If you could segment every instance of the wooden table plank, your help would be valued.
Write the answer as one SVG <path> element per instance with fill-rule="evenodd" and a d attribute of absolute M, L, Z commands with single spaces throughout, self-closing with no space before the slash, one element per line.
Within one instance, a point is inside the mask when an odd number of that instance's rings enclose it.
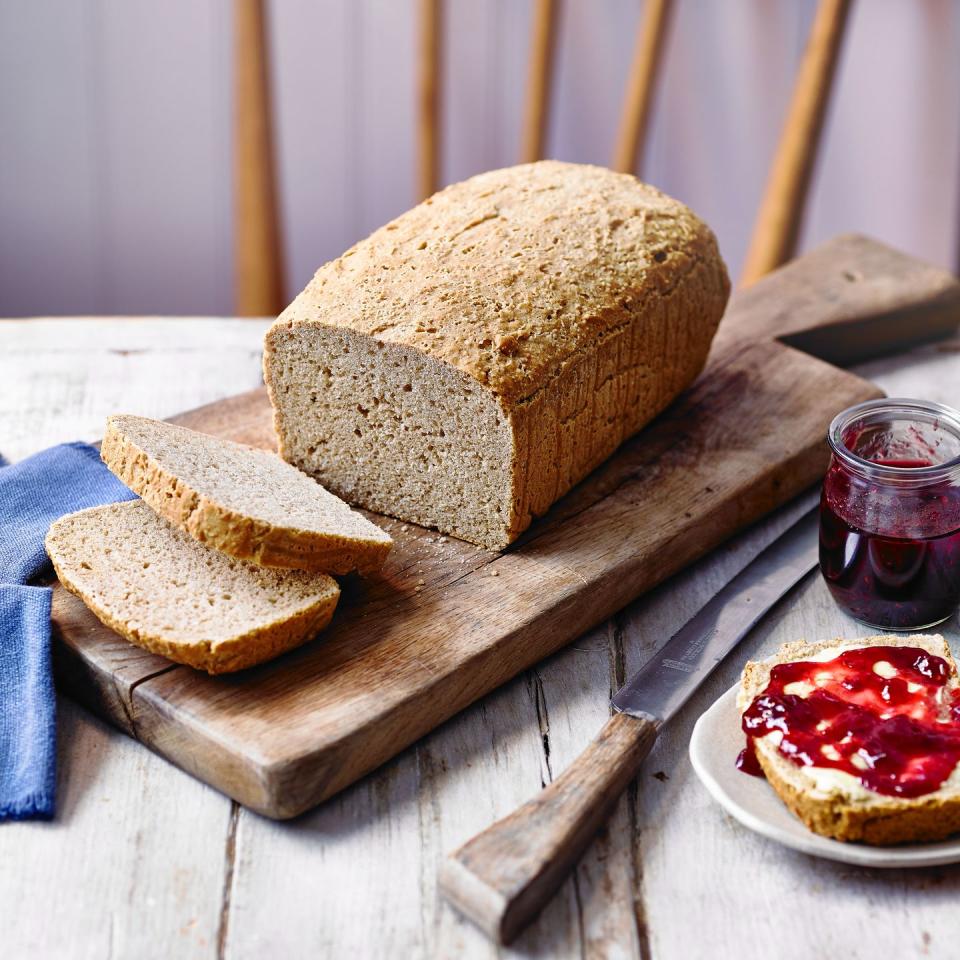
<path fill-rule="evenodd" d="M 58 795 L 56 820 L 51 823 L 32 822 L 0 824 L 0 933 L 3 957 L 68 957 L 72 960 L 132 957 L 214 958 L 221 914 L 225 848 L 230 804 L 215 791 L 199 784 L 70 702 L 62 698 L 59 704 Z"/>
<path fill-rule="evenodd" d="M 694 775 L 687 754 L 690 733 L 698 716 L 737 679 L 744 660 L 767 655 L 788 640 L 864 635 L 865 629 L 836 608 L 823 582 L 814 574 L 750 635 L 663 733 L 641 779 L 639 818 L 644 899 L 650 927 L 652 956 L 714 958 L 718 944 L 736 945 L 738 960 L 767 959 L 775 942 L 777 958 L 911 956 L 950 957 L 956 955 L 956 897 L 960 889 L 960 866 L 897 872 L 870 871 L 808 857 L 761 838 L 732 820 L 713 802 Z M 883 359 L 857 369 L 877 382 L 891 395 L 921 396 L 960 407 L 960 355 L 950 343 L 913 350 L 908 360 Z M 663 768 L 670 778 L 661 789 L 649 789 L 646 771 Z M 960 649 L 960 632 L 955 618 L 943 630 L 955 651 Z M 672 608 L 683 593 L 679 577 L 666 588 Z M 691 918 L 695 915 L 697 935 L 691 938 Z M 667 628 L 675 616 L 671 610 L 662 625 Z"/>
<path fill-rule="evenodd" d="M 551 658 L 532 671 L 532 685 L 537 695 L 537 720 L 543 740 L 549 780 L 553 780 L 570 764 L 609 717 L 608 695 L 618 686 L 616 678 L 622 671 L 622 630 L 619 616 L 574 642 L 568 655 Z M 633 958 L 642 956 L 646 938 L 645 921 L 633 896 L 638 867 L 634 857 L 635 824 L 632 787 L 619 803 L 602 835 L 592 844 L 557 898 L 566 904 L 576 920 L 581 955 L 590 956 Z M 521 936 L 515 945 L 521 952 L 527 942 L 542 937 L 547 921 L 542 917 L 532 930 Z"/>
<path fill-rule="evenodd" d="M 498 951 L 435 896 L 436 867 L 444 854 L 528 797 L 590 741 L 606 714 L 613 665 L 633 669 L 790 518 L 773 517 L 632 605 L 618 617 L 471 707 L 374 774 L 307 816 L 280 825 L 240 809 L 65 700 L 60 711 L 62 809 L 56 823 L 0 825 L 0 917 L 5 955 L 108 956 L 155 956 L 234 958 L 266 956 L 551 957 L 767 957 L 773 941 L 782 957 L 954 956 L 960 867 L 889 873 L 839 866 L 795 854 L 738 826 L 712 802 L 691 771 L 685 749 L 695 717 L 735 678 L 744 657 L 805 633 L 812 637 L 849 628 L 816 578 L 761 625 L 667 731 L 607 831 L 542 918 L 510 950 Z M 166 321 L 70 321 L 0 326 L 0 451 L 17 458 L 58 440 L 97 436 L 105 414 L 122 407 L 158 417 L 257 384 L 260 324 L 221 320 L 199 321 L 201 342 L 225 348 L 219 362 L 175 347 Z M 960 406 L 960 342 L 924 348 L 859 368 L 893 394 L 914 394 Z M 84 347 L 72 361 L 61 354 L 67 342 Z M 960 635 L 954 622 L 949 635 L 957 650 Z"/>
<path fill-rule="evenodd" d="M 72 958 L 139 957 L 215 958 L 225 914 L 224 884 L 228 858 L 231 803 L 62 697 L 58 701 L 58 811 L 54 822 L 0 824 L 0 952 L 5 957 L 68 957 Z M 118 408 L 159 417 L 257 384 L 263 321 L 115 319 L 91 321 L 71 320 L 0 321 L 0 452 L 14 460 L 57 442 L 100 436 L 105 416 Z M 143 656 L 123 643 L 116 650 L 118 657 Z M 116 721 L 123 726 L 119 694 Z"/>
<path fill-rule="evenodd" d="M 217 318 L 122 318 L 0 320 L 0 361 L 3 377 L 0 386 L 0 452 L 13 461 L 58 442 L 100 438 L 106 416 L 119 410 L 160 419 L 256 386 L 262 381 L 260 353 L 267 320 L 225 320 Z"/>
<path fill-rule="evenodd" d="M 239 871 L 232 901 L 228 957 L 245 959 L 267 956 L 495 956 L 479 933 L 453 917 L 454 931 L 438 926 L 434 868 L 450 839 L 448 824 L 466 820 L 465 830 L 473 829 L 540 784 L 538 762 L 541 741 L 529 723 L 532 712 L 523 683 L 518 681 L 489 697 L 470 725 L 451 724 L 317 809 L 293 821 L 279 824 L 242 809 L 238 834 L 238 861 L 252 868 Z M 505 765 L 514 770 L 515 785 L 501 778 Z"/>

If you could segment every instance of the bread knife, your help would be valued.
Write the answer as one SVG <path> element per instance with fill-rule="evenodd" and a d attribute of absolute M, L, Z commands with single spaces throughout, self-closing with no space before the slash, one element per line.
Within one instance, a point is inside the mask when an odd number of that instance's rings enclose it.
<path fill-rule="evenodd" d="M 804 514 L 742 570 L 652 656 L 612 698 L 613 715 L 583 753 L 540 794 L 460 847 L 442 863 L 439 881 L 441 893 L 494 940 L 504 944 L 512 940 L 548 902 L 606 819 L 652 748 L 662 725 L 677 713 L 722 660 L 779 600 L 818 565 L 818 511 L 815 506 Z"/>

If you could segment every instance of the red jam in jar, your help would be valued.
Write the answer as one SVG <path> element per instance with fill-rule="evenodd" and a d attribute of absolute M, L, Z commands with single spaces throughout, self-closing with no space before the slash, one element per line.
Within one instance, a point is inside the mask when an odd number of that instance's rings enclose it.
<path fill-rule="evenodd" d="M 850 408 L 834 418 L 827 437 L 833 454 L 822 489 L 820 513 L 820 570 L 835 600 L 850 616 L 880 629 L 906 630 L 928 628 L 949 618 L 960 602 L 960 413 L 940 404 L 909 400 L 875 400 Z"/>
<path fill-rule="evenodd" d="M 865 788 L 884 795 L 911 798 L 937 791 L 960 764 L 960 704 L 956 689 L 947 686 L 951 674 L 945 660 L 920 647 L 872 646 L 846 650 L 831 659 L 789 662 L 773 666 L 765 691 L 755 698 L 742 716 L 742 728 L 747 737 L 747 747 L 737 764 L 741 771 L 763 775 L 756 760 L 755 739 L 774 735 L 779 753 L 798 766 L 837 769 L 859 780 Z"/>

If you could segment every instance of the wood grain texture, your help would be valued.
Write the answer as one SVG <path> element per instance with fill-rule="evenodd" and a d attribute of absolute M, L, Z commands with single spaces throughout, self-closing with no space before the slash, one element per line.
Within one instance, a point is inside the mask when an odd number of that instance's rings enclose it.
<path fill-rule="evenodd" d="M 146 956 L 207 960 L 212 957 L 220 917 L 225 838 L 230 805 L 214 791 L 194 782 L 67 700 L 59 702 L 57 817 L 53 823 L 28 822 L 7 824 L 0 834 L 0 853 L 5 867 L 0 873 L 0 893 L 4 904 L 0 917 L 4 957 L 68 957 L 77 960 Z"/>
<path fill-rule="evenodd" d="M 55 443 L 77 440 L 93 441 L 102 436 L 107 415 L 121 410 L 158 419 L 168 418 L 188 408 L 219 401 L 262 382 L 262 339 L 271 321 L 260 319 L 226 320 L 218 318 L 187 316 L 181 317 L 42 318 L 0 321 L 3 396 L 10 398 L 0 412 L 0 452 L 12 462 Z"/>
<path fill-rule="evenodd" d="M 278 314 L 286 304 L 284 289 L 284 262 L 275 155 L 265 0 L 234 0 L 234 182 L 235 216 L 235 281 L 237 314 L 245 316 L 266 316 Z"/>
<path fill-rule="evenodd" d="M 554 56 L 558 28 L 559 10 L 559 0 L 535 0 L 534 4 L 521 144 L 520 163 L 533 162 L 543 158 L 550 112 Z"/>
<path fill-rule="evenodd" d="M 624 714 L 614 714 L 583 753 L 556 780 L 528 802 L 475 837 L 448 858 L 441 869 L 440 888 L 447 898 L 498 943 L 509 943 L 542 910 L 603 824 L 655 742 L 659 725 L 652 719 L 640 719 Z"/>
<path fill-rule="evenodd" d="M 747 286 L 790 259 L 795 253 L 806 199 L 817 155 L 852 0 L 820 0 L 797 77 L 792 98 L 756 220 L 741 277 L 741 286 Z"/>
<path fill-rule="evenodd" d="M 955 330 L 960 322 L 960 285 L 951 273 L 906 255 L 886 245 L 851 233 L 836 238 L 777 270 L 778 298 L 773 310 L 762 286 L 736 291 L 730 309 L 736 313 L 737 324 L 722 324 L 717 338 L 756 340 L 773 337 L 828 361 L 843 365 L 904 349 L 914 344 L 943 337 Z"/>
<path fill-rule="evenodd" d="M 826 863 L 785 850 L 731 822 L 694 778 L 685 752 L 695 718 L 735 679 L 743 660 L 787 640 L 861 633 L 815 585 L 796 592 L 781 605 L 667 728 L 603 831 L 545 912 L 509 948 L 499 948 L 436 896 L 436 872 L 445 854 L 521 804 L 578 756 L 608 717 L 610 690 L 644 662 L 670 634 L 795 517 L 788 506 L 645 595 L 610 620 L 486 697 L 363 780 L 297 821 L 272 822 L 237 806 L 62 699 L 59 722 L 61 818 L 53 824 L 11 823 L 0 829 L 0 853 L 11 867 L 1 877 L 5 955 L 90 957 L 163 955 L 233 960 L 270 956 L 461 957 L 477 960 L 549 957 L 683 960 L 735 955 L 741 960 L 767 960 L 774 941 L 783 960 L 807 960 L 810 956 L 923 957 L 953 960 L 960 867 L 879 873 Z M 257 383 L 256 354 L 262 323 L 224 319 L 121 319 L 0 322 L 0 449 L 18 458 L 59 440 L 95 435 L 107 414 L 124 407 L 157 417 Z M 960 407 L 960 343 L 955 339 L 872 361 L 857 370 L 893 395 L 919 396 Z M 957 652 L 960 634 L 953 622 L 946 633 Z"/>
<path fill-rule="evenodd" d="M 126 708 L 141 741 L 250 808 L 274 817 L 291 817 L 337 792 L 487 692 L 597 624 L 637 596 L 706 553 L 727 537 L 816 481 L 826 467 L 825 428 L 837 409 L 878 394 L 870 384 L 772 340 L 733 336 L 719 342 L 703 377 L 660 418 L 563 499 L 505 554 L 492 554 L 413 526 L 380 518 L 397 543 L 381 575 L 369 580 L 346 580 L 337 618 L 322 638 L 279 660 L 231 678 L 209 678 L 182 667 L 134 680 Z M 71 690 L 110 675 L 113 637 L 79 605 L 58 600 L 58 628 L 66 648 L 63 663 L 82 661 L 82 669 L 61 674 Z M 251 443 L 270 444 L 270 412 L 262 389 L 186 415 L 187 425 Z M 825 310 L 813 297 L 790 308 L 791 321 L 813 327 Z M 765 282 L 771 313 L 781 309 L 788 292 L 775 276 Z M 857 270 L 863 241 L 846 249 L 846 269 Z M 734 304 L 724 323 L 735 332 L 747 316 Z M 843 288 L 853 317 L 861 290 Z M 80 689 L 78 695 L 92 702 L 98 697 Z M 812 267 L 807 279 L 814 287 L 818 276 Z"/>
<path fill-rule="evenodd" d="M 221 923 L 231 804 L 220 794 L 188 776 L 62 696 L 58 700 L 57 817 L 52 823 L 8 823 L 0 833 L 0 900 L 0 932 L 4 957 L 69 957 L 78 960 L 101 960 L 105 957 L 180 957 L 191 960 L 215 960 Z M 257 359 L 264 323 L 192 317 L 162 320 L 125 317 L 93 320 L 79 318 L 0 321 L 0 450 L 15 460 L 56 442 L 97 437 L 108 411 L 124 408 L 160 417 L 258 381 Z M 156 669 L 169 669 L 169 663 L 123 643 L 113 646 L 111 676 L 87 688 L 102 698 L 98 708 L 122 729 L 128 725 L 123 706 L 131 684 Z"/>
<path fill-rule="evenodd" d="M 673 0 L 645 0 L 641 22 L 638 26 L 633 57 L 630 67 L 612 164 L 614 170 L 641 175 L 637 165 L 642 161 L 662 62 L 666 45 L 673 4 Z"/>

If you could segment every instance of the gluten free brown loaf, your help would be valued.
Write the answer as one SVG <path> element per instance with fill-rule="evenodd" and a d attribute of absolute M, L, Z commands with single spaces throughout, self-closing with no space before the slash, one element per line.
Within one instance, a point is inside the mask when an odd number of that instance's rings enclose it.
<path fill-rule="evenodd" d="M 282 456 L 351 502 L 490 547 L 502 548 L 680 393 L 700 372 L 729 294 L 729 280 L 713 234 L 687 207 L 631 177 L 592 166 L 546 161 L 487 173 L 446 188 L 322 267 L 266 335 L 264 366 Z"/>

